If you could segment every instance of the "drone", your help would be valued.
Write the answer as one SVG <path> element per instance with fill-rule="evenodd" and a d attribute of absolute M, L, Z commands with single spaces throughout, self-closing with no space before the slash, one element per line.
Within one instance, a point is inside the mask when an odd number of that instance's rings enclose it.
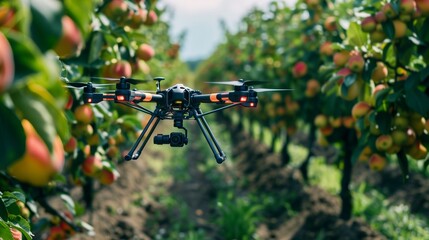
<path fill-rule="evenodd" d="M 153 139 L 154 144 L 161 145 L 168 144 L 172 147 L 182 147 L 188 144 L 188 132 L 183 124 L 184 120 L 189 120 L 194 119 L 197 123 L 209 146 L 214 155 L 216 162 L 220 164 L 226 160 L 226 156 L 215 137 L 204 116 L 234 107 L 239 106 L 254 108 L 258 106 L 258 100 L 257 93 L 263 92 L 288 91 L 293 89 L 280 89 L 254 88 L 252 85 L 263 83 L 263 81 L 247 80 L 240 79 L 235 81 L 209 82 L 207 83 L 233 86 L 233 91 L 205 94 L 198 90 L 195 90 L 182 84 L 177 84 L 166 89 L 161 90 L 161 81 L 166 79 L 163 77 L 155 77 L 153 80 L 156 81 L 156 92 L 131 89 L 131 85 L 144 83 L 152 80 L 142 80 L 124 77 L 118 79 L 108 78 L 100 78 L 103 79 L 117 81 L 114 92 L 108 92 L 102 93 L 96 92 L 97 88 L 113 84 L 95 84 L 91 82 L 84 83 L 78 82 L 66 82 L 67 87 L 76 88 L 83 88 L 83 92 L 82 96 L 84 103 L 96 104 L 103 101 L 112 101 L 126 106 L 147 114 L 152 115 L 134 144 L 124 158 L 126 161 L 137 160 L 151 137 L 155 129 L 161 120 L 173 120 L 175 127 L 184 132 L 172 132 L 169 134 L 157 134 Z M 220 104 L 222 106 L 210 111 L 203 113 L 200 107 L 201 103 L 208 104 Z M 156 103 L 155 109 L 151 110 L 141 105 L 143 103 Z"/>

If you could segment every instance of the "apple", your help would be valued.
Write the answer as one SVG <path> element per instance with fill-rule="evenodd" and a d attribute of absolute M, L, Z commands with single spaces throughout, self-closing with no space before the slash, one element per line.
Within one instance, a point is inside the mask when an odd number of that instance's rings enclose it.
<path fill-rule="evenodd" d="M 371 42 L 377 43 L 381 43 L 382 42 L 386 39 L 386 35 L 385 35 L 384 31 L 381 30 L 377 30 L 370 33 L 370 38 Z"/>
<path fill-rule="evenodd" d="M 308 6 L 311 8 L 317 7 L 319 4 L 319 0 L 306 0 L 305 2 L 307 5 Z"/>
<path fill-rule="evenodd" d="M 320 147 L 325 147 L 329 146 L 329 142 L 326 138 L 326 137 L 322 135 L 318 135 L 317 137 L 317 141 L 316 139 L 318 145 L 322 146 Z"/>
<path fill-rule="evenodd" d="M 67 58 L 79 54 L 83 46 L 83 39 L 82 35 L 80 31 L 74 22 L 71 18 L 67 16 L 62 16 L 62 34 L 59 40 L 53 49 L 58 55 L 58 56 L 62 58 Z"/>
<path fill-rule="evenodd" d="M 96 146 L 100 145 L 100 139 L 99 134 L 96 133 L 91 135 L 87 138 L 87 143 L 91 146 Z"/>
<path fill-rule="evenodd" d="M 17 19 L 15 18 L 16 12 L 17 11 L 10 6 L 8 5 L 2 5 L 4 6 L 0 6 L 0 27 L 10 29 L 14 28 L 16 24 Z"/>
<path fill-rule="evenodd" d="M 328 125 L 328 126 L 320 128 L 319 129 L 320 133 L 324 136 L 328 136 L 332 134 L 334 130 L 334 128 Z"/>
<path fill-rule="evenodd" d="M 385 14 L 387 18 L 391 18 L 391 19 L 397 16 L 398 14 L 394 9 L 392 5 L 389 3 L 385 3 L 387 4 L 383 5 L 381 11 Z"/>
<path fill-rule="evenodd" d="M 117 23 L 121 23 L 125 20 L 128 15 L 128 7 L 127 3 L 123 0 L 112 0 L 103 8 L 102 12 L 106 15 L 106 17 L 112 20 Z"/>
<path fill-rule="evenodd" d="M 342 77 L 337 80 L 337 84 L 340 85 L 343 83 L 345 77 L 353 73 L 352 72 L 349 68 L 343 68 L 339 70 L 336 74 L 336 75 Z"/>
<path fill-rule="evenodd" d="M 70 153 L 74 152 L 77 147 L 77 139 L 75 137 L 71 137 L 68 141 L 64 146 L 64 148 L 65 152 Z"/>
<path fill-rule="evenodd" d="M 328 126 L 328 118 L 327 116 L 323 114 L 320 114 L 316 116 L 314 120 L 314 123 L 317 128 L 323 128 L 327 126 Z"/>
<path fill-rule="evenodd" d="M 119 148 L 118 147 L 113 145 L 114 146 L 109 146 L 109 147 L 106 151 L 106 156 L 110 158 L 108 159 L 114 159 L 118 156 L 119 152 Z"/>
<path fill-rule="evenodd" d="M 383 170 L 387 162 L 385 157 L 377 153 L 374 153 L 370 156 L 369 161 L 369 166 L 371 170 L 375 170 L 378 171 Z"/>
<path fill-rule="evenodd" d="M 407 28 L 406 24 L 403 21 L 399 20 L 395 20 L 393 21 L 395 33 L 395 38 L 398 39 L 403 37 L 406 36 Z"/>
<path fill-rule="evenodd" d="M 339 87 L 339 95 L 345 100 L 350 101 L 354 100 L 359 96 L 361 89 L 361 85 L 363 84 L 359 81 L 355 81 L 352 85 L 350 85 L 346 93 L 345 94 L 342 90 L 341 92 L 341 87 Z"/>
<path fill-rule="evenodd" d="M 400 10 L 401 12 L 410 14 L 414 12 L 416 8 L 416 2 L 413 0 L 401 0 L 400 3 Z"/>
<path fill-rule="evenodd" d="M 141 27 L 139 26 L 142 26 L 146 20 L 147 15 L 147 11 L 146 11 L 142 9 L 138 9 L 136 12 L 132 11 L 131 14 L 130 18 L 128 21 L 128 26 L 132 28 L 133 29 L 137 29 Z"/>
<path fill-rule="evenodd" d="M 348 60 L 350 56 L 350 52 L 348 51 L 343 50 L 343 51 L 338 52 L 334 54 L 333 59 L 334 64 L 338 67 L 344 67 Z"/>
<path fill-rule="evenodd" d="M 136 51 L 136 56 L 140 59 L 145 61 L 149 61 L 155 54 L 155 50 L 150 45 L 146 44 L 141 44 Z"/>
<path fill-rule="evenodd" d="M 348 68 L 354 72 L 360 73 L 363 69 L 365 64 L 365 61 L 361 54 L 359 52 L 355 52 L 353 51 L 350 56 L 346 64 Z"/>
<path fill-rule="evenodd" d="M 0 32 L 0 49 L 1 47 L 0 56 L 0 94 L 6 91 L 10 86 L 11 85 L 14 78 L 14 74 L 15 70 L 13 53 L 10 45 L 7 39 L 3 34 L 4 33 Z"/>
<path fill-rule="evenodd" d="M 421 15 L 425 16 L 429 15 L 429 0 L 415 0 L 417 7 L 418 11 L 422 14 Z"/>
<path fill-rule="evenodd" d="M 408 118 L 405 117 L 401 115 L 396 115 L 392 120 L 392 124 L 395 129 L 404 130 L 408 128 L 409 126 L 409 122 Z"/>
<path fill-rule="evenodd" d="M 58 136 L 54 139 L 53 146 L 53 152 L 51 153 L 45 143 L 28 120 L 25 119 L 21 121 L 26 137 L 26 150 L 23 156 L 11 165 L 8 169 L 9 174 L 20 181 L 35 186 L 42 187 L 47 185 L 53 176 L 61 171 L 64 165 L 64 150 L 62 142 Z"/>
<path fill-rule="evenodd" d="M 425 159 L 428 153 L 427 149 L 424 145 L 419 142 L 421 141 L 415 141 L 413 145 L 412 145 L 406 149 L 406 154 L 407 154 L 414 159 L 417 160 Z"/>
<path fill-rule="evenodd" d="M 123 60 L 119 60 L 109 65 L 104 66 L 102 69 L 101 75 L 104 77 L 116 78 L 125 77 L 131 77 L 132 73 L 132 68 L 131 64 L 127 61 Z"/>
<path fill-rule="evenodd" d="M 365 116 L 371 109 L 371 108 L 370 104 L 364 101 L 359 101 L 361 102 L 357 102 L 353 107 L 351 113 L 353 117 L 353 118 L 357 119 Z"/>
<path fill-rule="evenodd" d="M 150 10 L 148 14 L 145 22 L 144 23 L 145 25 L 150 26 L 151 26 L 157 22 L 158 18 L 157 14 L 152 10 Z"/>
<path fill-rule="evenodd" d="M 410 124 L 411 128 L 415 131 L 415 133 L 419 136 L 423 134 L 425 129 L 425 124 L 426 122 L 424 118 L 420 116 L 421 117 L 415 118 L 410 117 Z"/>
<path fill-rule="evenodd" d="M 310 79 L 307 83 L 305 92 L 305 96 L 310 98 L 315 97 L 320 91 L 320 87 L 321 89 L 320 83 L 315 79 Z"/>
<path fill-rule="evenodd" d="M 369 17 L 365 17 L 361 22 L 361 28 L 363 32 L 373 32 L 376 28 L 377 21 L 376 20 L 374 16 L 367 16 Z"/>
<path fill-rule="evenodd" d="M 105 185 L 109 185 L 116 181 L 119 177 L 120 176 L 119 172 L 115 169 L 111 169 L 104 167 L 99 173 L 97 176 L 97 178 L 101 184 Z"/>
<path fill-rule="evenodd" d="M 384 12 L 382 11 L 377 12 L 374 16 L 375 20 L 379 23 L 385 22 L 387 19 L 387 18 Z"/>
<path fill-rule="evenodd" d="M 90 104 L 83 104 L 85 105 L 80 105 L 75 108 L 74 113 L 75 119 L 79 122 L 84 124 L 88 124 L 92 122 L 94 118 L 94 113 L 92 108 Z"/>
<path fill-rule="evenodd" d="M 325 19 L 324 26 L 326 30 L 331 32 L 336 30 L 337 29 L 336 22 L 336 18 L 333 16 L 329 16 Z"/>
<path fill-rule="evenodd" d="M 378 84 L 382 82 L 388 75 L 388 70 L 387 68 L 383 62 L 379 61 L 376 66 L 373 70 L 371 77 L 375 84 Z"/>
<path fill-rule="evenodd" d="M 87 137 L 85 138 L 92 136 L 94 132 L 94 127 L 93 129 L 92 125 L 83 123 L 76 123 L 78 124 L 73 124 L 72 129 L 72 135 L 78 138 L 83 137 Z"/>
<path fill-rule="evenodd" d="M 372 149 L 370 148 L 372 147 L 366 146 L 365 146 L 361 152 L 358 158 L 359 161 L 362 162 L 369 162 L 369 159 L 370 157 L 373 153 Z"/>
<path fill-rule="evenodd" d="M 327 56 L 332 56 L 333 54 L 332 42 L 328 42 L 330 41 L 322 43 L 319 50 L 320 54 Z"/>
<path fill-rule="evenodd" d="M 342 118 L 342 123 L 344 127 L 349 128 L 353 128 L 355 123 L 355 118 L 351 116 L 347 116 Z"/>
<path fill-rule="evenodd" d="M 372 92 L 372 96 L 377 97 L 377 94 L 381 91 L 387 88 L 388 87 L 384 84 L 379 84 L 375 86 Z"/>
<path fill-rule="evenodd" d="M 425 129 L 429 134 L 429 119 L 426 119 L 425 123 L 424 127 L 425 125 Z"/>
<path fill-rule="evenodd" d="M 87 176 L 95 176 L 95 174 L 99 172 L 102 168 L 103 167 L 101 158 L 97 155 L 90 155 L 84 160 L 81 166 L 83 173 Z"/>
<path fill-rule="evenodd" d="M 17 230 L 19 229 L 14 228 L 10 228 L 10 231 L 12 235 L 12 239 L 15 240 L 22 240 L 22 235 L 21 231 Z"/>
<path fill-rule="evenodd" d="M 391 135 L 387 135 L 385 134 L 383 135 L 379 135 L 381 136 L 377 137 L 375 145 L 376 145 L 377 150 L 382 151 L 387 151 L 391 146 L 392 148 L 393 143 L 393 139 Z"/>
<path fill-rule="evenodd" d="M 391 132 L 392 139 L 394 144 L 398 146 L 404 146 L 407 142 L 408 138 L 406 132 L 402 130 L 395 130 Z"/>
<path fill-rule="evenodd" d="M 299 78 L 300 78 L 306 75 L 308 70 L 307 68 L 307 64 L 305 62 L 301 61 L 298 61 L 293 67 L 293 68 L 292 72 L 294 77 Z"/>
<path fill-rule="evenodd" d="M 338 128 L 342 126 L 342 121 L 341 117 L 329 117 L 329 124 L 334 128 Z"/>

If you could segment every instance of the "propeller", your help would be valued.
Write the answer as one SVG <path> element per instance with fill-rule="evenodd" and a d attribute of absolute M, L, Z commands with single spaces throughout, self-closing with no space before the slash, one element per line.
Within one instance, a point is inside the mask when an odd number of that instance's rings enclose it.
<path fill-rule="evenodd" d="M 238 86 L 242 86 L 247 85 L 245 86 L 252 85 L 268 83 L 266 81 L 254 80 L 245 80 L 241 79 L 239 80 L 233 81 L 215 82 L 208 82 L 206 83 L 215 84 L 225 85 Z"/>
<path fill-rule="evenodd" d="M 257 88 L 253 89 L 250 89 L 256 92 L 269 92 L 284 91 L 292 91 L 295 89 L 277 89 L 261 88 Z"/>
<path fill-rule="evenodd" d="M 67 88 L 78 88 L 89 87 L 106 88 L 110 86 L 114 86 L 116 85 L 110 84 L 94 84 L 90 82 L 86 83 L 80 82 L 67 82 L 66 85 Z"/>
<path fill-rule="evenodd" d="M 91 77 L 91 79 L 104 80 L 112 81 L 116 81 L 118 82 L 122 80 L 128 83 L 136 85 L 136 84 L 140 84 L 150 82 L 153 80 L 143 80 L 131 78 L 122 77 L 118 79 L 118 78 L 99 77 Z"/>

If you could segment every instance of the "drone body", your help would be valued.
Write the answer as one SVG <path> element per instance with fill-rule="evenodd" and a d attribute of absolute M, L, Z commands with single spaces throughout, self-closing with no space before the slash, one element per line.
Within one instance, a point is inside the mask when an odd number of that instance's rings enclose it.
<path fill-rule="evenodd" d="M 234 86 L 234 90 L 229 92 L 204 94 L 182 84 L 178 84 L 161 91 L 160 83 L 165 78 L 159 77 L 154 79 L 157 83 L 157 89 L 156 93 L 150 93 L 142 91 L 130 89 L 131 84 L 136 84 L 145 81 L 122 77 L 116 85 L 116 89 L 114 93 L 96 93 L 96 87 L 104 84 L 80 83 L 67 83 L 73 87 L 84 87 L 83 97 L 84 103 L 98 103 L 102 101 L 113 101 L 127 106 L 152 116 L 125 158 L 125 160 L 136 160 L 140 155 L 156 127 L 161 120 L 169 119 L 174 121 L 174 127 L 181 129 L 185 132 L 173 132 L 168 135 L 159 134 L 154 137 L 154 143 L 159 145 L 168 144 L 172 147 L 182 147 L 188 143 L 187 133 L 187 129 L 183 127 L 183 121 L 193 119 L 197 122 L 213 153 L 217 163 L 221 163 L 227 158 L 213 134 L 204 117 L 209 114 L 240 105 L 246 107 L 256 107 L 258 103 L 257 92 L 280 91 L 290 90 L 288 89 L 255 89 L 246 84 L 258 82 L 256 81 L 248 81 L 216 82 L 214 83 L 230 85 Z M 209 103 L 224 104 L 224 106 L 208 112 L 203 113 L 200 108 L 200 103 Z M 139 104 L 146 102 L 151 102 L 156 103 L 155 110 L 152 111 Z"/>

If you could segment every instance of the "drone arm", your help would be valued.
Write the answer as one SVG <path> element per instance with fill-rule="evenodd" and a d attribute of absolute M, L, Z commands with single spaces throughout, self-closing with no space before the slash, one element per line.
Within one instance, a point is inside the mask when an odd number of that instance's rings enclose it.
<path fill-rule="evenodd" d="M 158 103 L 164 100 L 164 95 L 158 94 L 154 94 L 137 91 L 133 91 L 131 96 L 133 96 L 133 101 L 136 102 L 156 102 Z"/>
<path fill-rule="evenodd" d="M 225 154 L 222 150 L 219 144 L 213 134 L 211 130 L 200 109 L 196 109 L 195 111 L 194 109 L 194 115 L 197 122 L 211 149 L 214 154 L 216 160 L 218 164 L 222 163 L 226 159 L 226 155 Z"/>
<path fill-rule="evenodd" d="M 258 101 L 257 97 L 256 92 L 255 92 L 251 90 L 247 91 L 236 91 L 223 93 L 201 94 L 198 95 L 196 94 L 192 96 L 192 101 L 197 104 L 202 103 L 222 103 L 227 104 L 238 103 L 246 107 L 256 107 Z"/>
<path fill-rule="evenodd" d="M 84 103 L 98 103 L 102 101 L 111 101 L 115 100 L 115 95 L 113 94 L 94 93 L 93 93 L 84 93 L 83 95 L 83 99 Z"/>

